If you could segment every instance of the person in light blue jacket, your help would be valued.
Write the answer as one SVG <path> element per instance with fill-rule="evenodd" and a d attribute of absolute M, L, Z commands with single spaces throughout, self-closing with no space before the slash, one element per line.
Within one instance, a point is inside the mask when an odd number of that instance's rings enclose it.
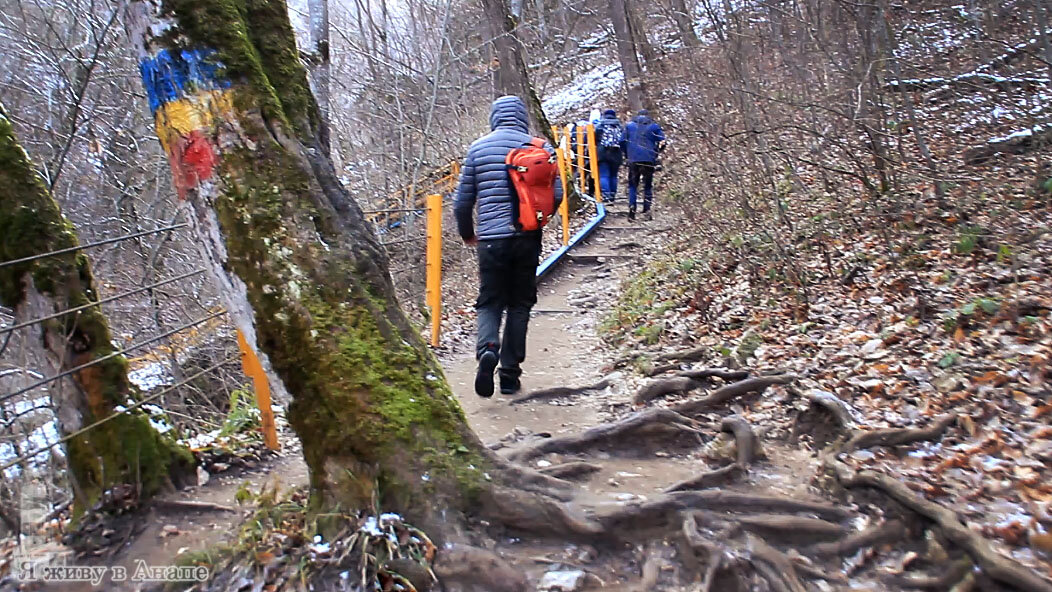
<path fill-rule="evenodd" d="M 479 363 L 475 381 L 475 392 L 482 397 L 491 397 L 494 390 L 494 371 L 500 362 L 500 389 L 503 394 L 513 394 L 520 389 L 521 364 L 526 357 L 526 333 L 531 310 L 537 300 L 535 276 L 541 249 L 541 230 L 524 231 L 517 225 L 518 198 L 507 171 L 506 158 L 510 151 L 528 144 L 532 138 L 529 132 L 526 106 L 518 96 L 503 96 L 493 101 L 490 118 L 491 132 L 472 143 L 463 164 L 454 205 L 454 212 L 460 236 L 467 244 L 478 246 L 480 287 L 476 303 L 478 330 L 476 356 Z M 557 179 L 553 186 L 557 209 L 562 197 L 561 184 Z M 499 331 L 505 311 L 507 316 L 502 340 Z M 554 154 L 552 146 L 545 143 L 545 149 Z M 473 215 L 477 213 L 477 232 Z"/>
<path fill-rule="evenodd" d="M 636 215 L 638 186 L 641 179 L 644 185 L 643 215 L 648 220 L 652 220 L 653 184 L 653 176 L 657 165 L 658 155 L 664 148 L 666 138 L 660 125 L 650 118 L 647 109 L 641 109 L 636 118 L 626 125 L 622 145 L 629 167 L 629 187 L 628 191 L 629 209 L 629 220 L 634 220 Z"/>

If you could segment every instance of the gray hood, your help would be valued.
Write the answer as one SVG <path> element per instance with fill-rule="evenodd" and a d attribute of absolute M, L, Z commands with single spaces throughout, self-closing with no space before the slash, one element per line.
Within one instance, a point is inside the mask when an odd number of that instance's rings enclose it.
<path fill-rule="evenodd" d="M 497 99 L 492 103 L 489 121 L 490 121 L 491 130 L 508 127 L 513 128 L 524 133 L 528 133 L 528 117 L 526 107 L 524 103 L 519 97 L 507 95 Z"/>

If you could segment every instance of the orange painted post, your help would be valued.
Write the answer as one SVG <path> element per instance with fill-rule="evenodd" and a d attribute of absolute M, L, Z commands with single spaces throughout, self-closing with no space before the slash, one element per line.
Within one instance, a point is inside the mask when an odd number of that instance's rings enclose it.
<path fill-rule="evenodd" d="M 556 151 L 563 195 L 563 199 L 560 205 L 559 210 L 562 224 L 563 244 L 565 247 L 569 242 L 569 213 L 568 209 L 569 203 L 568 185 L 566 167 L 566 159 L 562 146 L 556 146 Z"/>
<path fill-rule="evenodd" d="M 582 126 L 578 125 L 576 131 L 577 164 L 579 177 L 580 190 L 583 195 L 585 193 L 586 185 L 585 158 L 586 147 L 585 146 L 585 130 Z"/>
<path fill-rule="evenodd" d="M 439 346 L 442 308 L 441 303 L 442 297 L 441 288 L 442 246 L 442 196 L 438 194 L 432 194 L 427 196 L 427 219 L 426 230 L 427 234 L 426 251 L 426 287 L 425 300 L 430 309 L 431 321 L 431 345 L 435 347 Z"/>
<path fill-rule="evenodd" d="M 280 446 L 277 436 L 275 419 L 271 405 L 271 399 L 268 379 L 256 353 L 248 344 L 242 332 L 238 329 L 237 334 L 238 344 L 242 354 L 242 365 L 245 375 L 252 379 L 254 389 L 256 396 L 257 405 L 260 410 L 262 431 L 265 445 L 272 450 L 279 450 Z"/>
<path fill-rule="evenodd" d="M 595 190 L 595 198 L 597 202 L 602 202 L 601 190 L 599 191 L 600 185 L 598 163 L 598 155 L 597 150 L 594 124 L 587 125 L 588 146 L 590 157 L 590 168 Z"/>

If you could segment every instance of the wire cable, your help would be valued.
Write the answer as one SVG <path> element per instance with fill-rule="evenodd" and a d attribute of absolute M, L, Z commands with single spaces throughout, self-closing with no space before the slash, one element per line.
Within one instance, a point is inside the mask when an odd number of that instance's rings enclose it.
<path fill-rule="evenodd" d="M 112 238 L 44 253 L 9 261 L 0 262 L 0 268 L 33 261 L 40 259 L 69 253 L 84 249 L 102 246 L 135 238 L 173 230 L 188 226 L 188 223 L 181 223 L 175 225 Z"/>
<path fill-rule="evenodd" d="M 146 286 L 109 297 L 70 309 L 52 314 L 47 316 L 17 324 L 10 327 L 0 328 L 0 335 L 11 332 L 70 314 L 74 313 L 140 293 L 203 273 L 206 269 L 202 268 L 195 271 L 171 278 Z"/>
<path fill-rule="evenodd" d="M 120 350 L 95 359 L 87 363 L 66 370 L 50 377 L 45 378 L 4 396 L 0 397 L 0 404 L 16 396 L 50 383 L 85 369 L 155 342 L 213 319 L 227 312 L 222 310 L 164 333 Z"/>
<path fill-rule="evenodd" d="M 79 436 L 120 415 L 125 414 L 180 387 L 185 385 L 205 374 L 213 371 L 227 364 L 240 360 L 240 355 L 233 356 L 210 367 L 202 370 L 187 378 L 139 401 L 124 409 L 77 430 L 44 447 L 18 457 L 0 466 L 0 474 L 12 467 L 52 448 Z"/>

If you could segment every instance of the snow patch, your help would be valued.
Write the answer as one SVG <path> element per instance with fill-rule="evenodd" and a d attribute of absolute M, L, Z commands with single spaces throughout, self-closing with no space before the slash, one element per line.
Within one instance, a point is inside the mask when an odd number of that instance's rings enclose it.
<path fill-rule="evenodd" d="M 542 107 L 547 117 L 556 121 L 572 111 L 578 110 L 587 105 L 594 105 L 602 99 L 615 93 L 622 86 L 624 79 L 624 74 L 619 64 L 612 64 L 597 67 L 578 77 L 572 82 L 551 96 L 542 101 Z"/>
<path fill-rule="evenodd" d="M 149 391 L 155 388 L 172 384 L 172 379 L 165 364 L 158 362 L 152 362 L 129 372 L 128 377 L 131 382 L 142 391 Z"/>

